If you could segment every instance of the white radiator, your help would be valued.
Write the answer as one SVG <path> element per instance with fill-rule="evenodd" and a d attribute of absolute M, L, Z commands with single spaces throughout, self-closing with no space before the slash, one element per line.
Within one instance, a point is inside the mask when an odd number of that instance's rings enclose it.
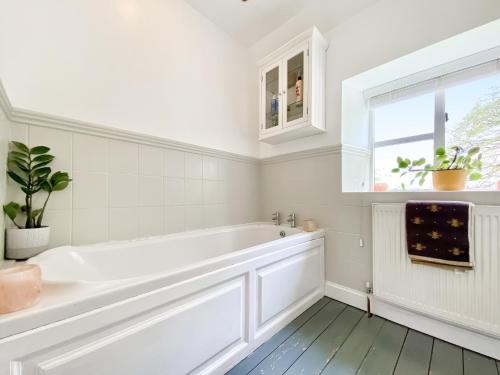
<path fill-rule="evenodd" d="M 404 204 L 373 204 L 373 258 L 374 296 L 378 299 L 451 323 L 481 332 L 500 339 L 500 207 L 490 206 L 478 206 L 474 207 L 475 267 L 470 271 L 457 271 L 411 263 L 406 250 L 405 221 Z"/>

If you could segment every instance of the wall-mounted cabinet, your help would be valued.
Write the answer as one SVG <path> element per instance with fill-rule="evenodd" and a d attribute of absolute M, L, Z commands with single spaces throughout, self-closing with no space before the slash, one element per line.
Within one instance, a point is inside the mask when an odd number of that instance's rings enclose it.
<path fill-rule="evenodd" d="M 274 144 L 283 142 L 302 137 L 325 132 L 325 75 L 327 42 L 317 28 L 313 28 L 301 34 L 259 62 L 260 70 L 260 122 L 259 141 Z"/>

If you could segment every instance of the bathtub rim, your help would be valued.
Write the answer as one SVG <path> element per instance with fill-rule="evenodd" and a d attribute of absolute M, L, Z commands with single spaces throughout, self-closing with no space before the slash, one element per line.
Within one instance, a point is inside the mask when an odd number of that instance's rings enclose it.
<path fill-rule="evenodd" d="M 261 243 L 238 250 L 201 260 L 195 262 L 184 266 L 177 267 L 168 271 L 162 271 L 149 274 L 122 278 L 113 278 L 102 280 L 89 280 L 85 279 L 63 280 L 42 278 L 45 284 L 56 285 L 100 285 L 107 284 L 111 285 L 158 278 L 163 276 L 186 271 L 208 264 L 214 264 L 223 260 L 237 257 L 255 251 L 258 247 L 276 243 L 283 244 L 293 242 L 297 237 L 308 233 L 312 234 L 311 239 L 319 238 L 324 236 L 324 230 L 320 228 L 316 231 L 312 232 L 304 232 L 301 227 L 292 228 L 288 226 L 282 225 L 277 226 L 271 223 L 263 222 L 252 223 L 201 229 L 170 234 L 128 240 L 110 241 L 88 245 L 74 246 L 63 246 L 51 249 L 29 259 L 26 263 L 39 265 L 48 260 L 59 252 L 67 251 L 86 252 L 96 252 L 108 250 L 113 250 L 117 247 L 123 246 L 129 248 L 136 246 L 141 243 L 147 244 L 154 244 L 171 239 L 178 239 L 198 237 L 216 233 L 227 233 L 236 231 L 243 228 L 264 226 L 269 228 L 269 226 L 296 231 L 296 232 L 285 237 Z"/>

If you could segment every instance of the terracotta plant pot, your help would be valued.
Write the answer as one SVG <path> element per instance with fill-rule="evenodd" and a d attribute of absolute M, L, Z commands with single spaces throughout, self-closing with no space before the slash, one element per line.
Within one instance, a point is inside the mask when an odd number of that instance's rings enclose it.
<path fill-rule="evenodd" d="M 377 192 L 385 192 L 389 191 L 389 186 L 387 183 L 383 182 L 379 182 L 374 184 L 374 191 Z"/>
<path fill-rule="evenodd" d="M 434 189 L 437 191 L 459 191 L 465 188 L 467 178 L 467 174 L 466 170 L 462 169 L 453 169 L 451 170 L 441 170 L 432 172 Z"/>
<path fill-rule="evenodd" d="M 44 227 L 40 228 L 23 229 L 15 228 L 6 228 L 6 253 L 5 255 L 7 259 L 24 260 L 34 256 L 48 249 L 48 246 L 50 238 L 50 227 Z"/>

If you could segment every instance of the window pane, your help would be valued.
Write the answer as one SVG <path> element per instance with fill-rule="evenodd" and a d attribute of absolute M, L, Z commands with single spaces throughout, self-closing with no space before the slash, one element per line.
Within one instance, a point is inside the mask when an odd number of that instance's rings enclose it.
<path fill-rule="evenodd" d="M 404 182 L 407 190 L 432 189 L 432 176 L 429 174 L 426 179 L 426 183 L 420 187 L 417 180 L 412 186 L 410 183 L 411 179 L 415 177 L 413 173 L 403 177 L 390 171 L 398 166 L 396 162 L 398 156 L 414 160 L 424 157 L 428 163 L 433 163 L 433 140 L 422 141 L 403 144 L 374 148 L 374 161 L 375 183 L 387 183 L 390 190 L 401 190 L 401 183 Z"/>
<path fill-rule="evenodd" d="M 434 110 L 435 102 L 434 93 L 429 94 L 423 95 L 382 106 L 372 109 L 372 119 L 375 142 L 404 137 L 419 135 L 434 132 Z"/>
<path fill-rule="evenodd" d="M 449 116 L 449 120 L 446 126 L 446 143 L 447 147 L 458 145 L 467 148 L 475 146 L 481 147 L 483 162 L 483 178 L 479 181 L 467 183 L 469 188 L 496 188 L 497 183 L 500 179 L 500 75 L 496 75 L 463 84 L 446 90 L 446 110 Z"/>

